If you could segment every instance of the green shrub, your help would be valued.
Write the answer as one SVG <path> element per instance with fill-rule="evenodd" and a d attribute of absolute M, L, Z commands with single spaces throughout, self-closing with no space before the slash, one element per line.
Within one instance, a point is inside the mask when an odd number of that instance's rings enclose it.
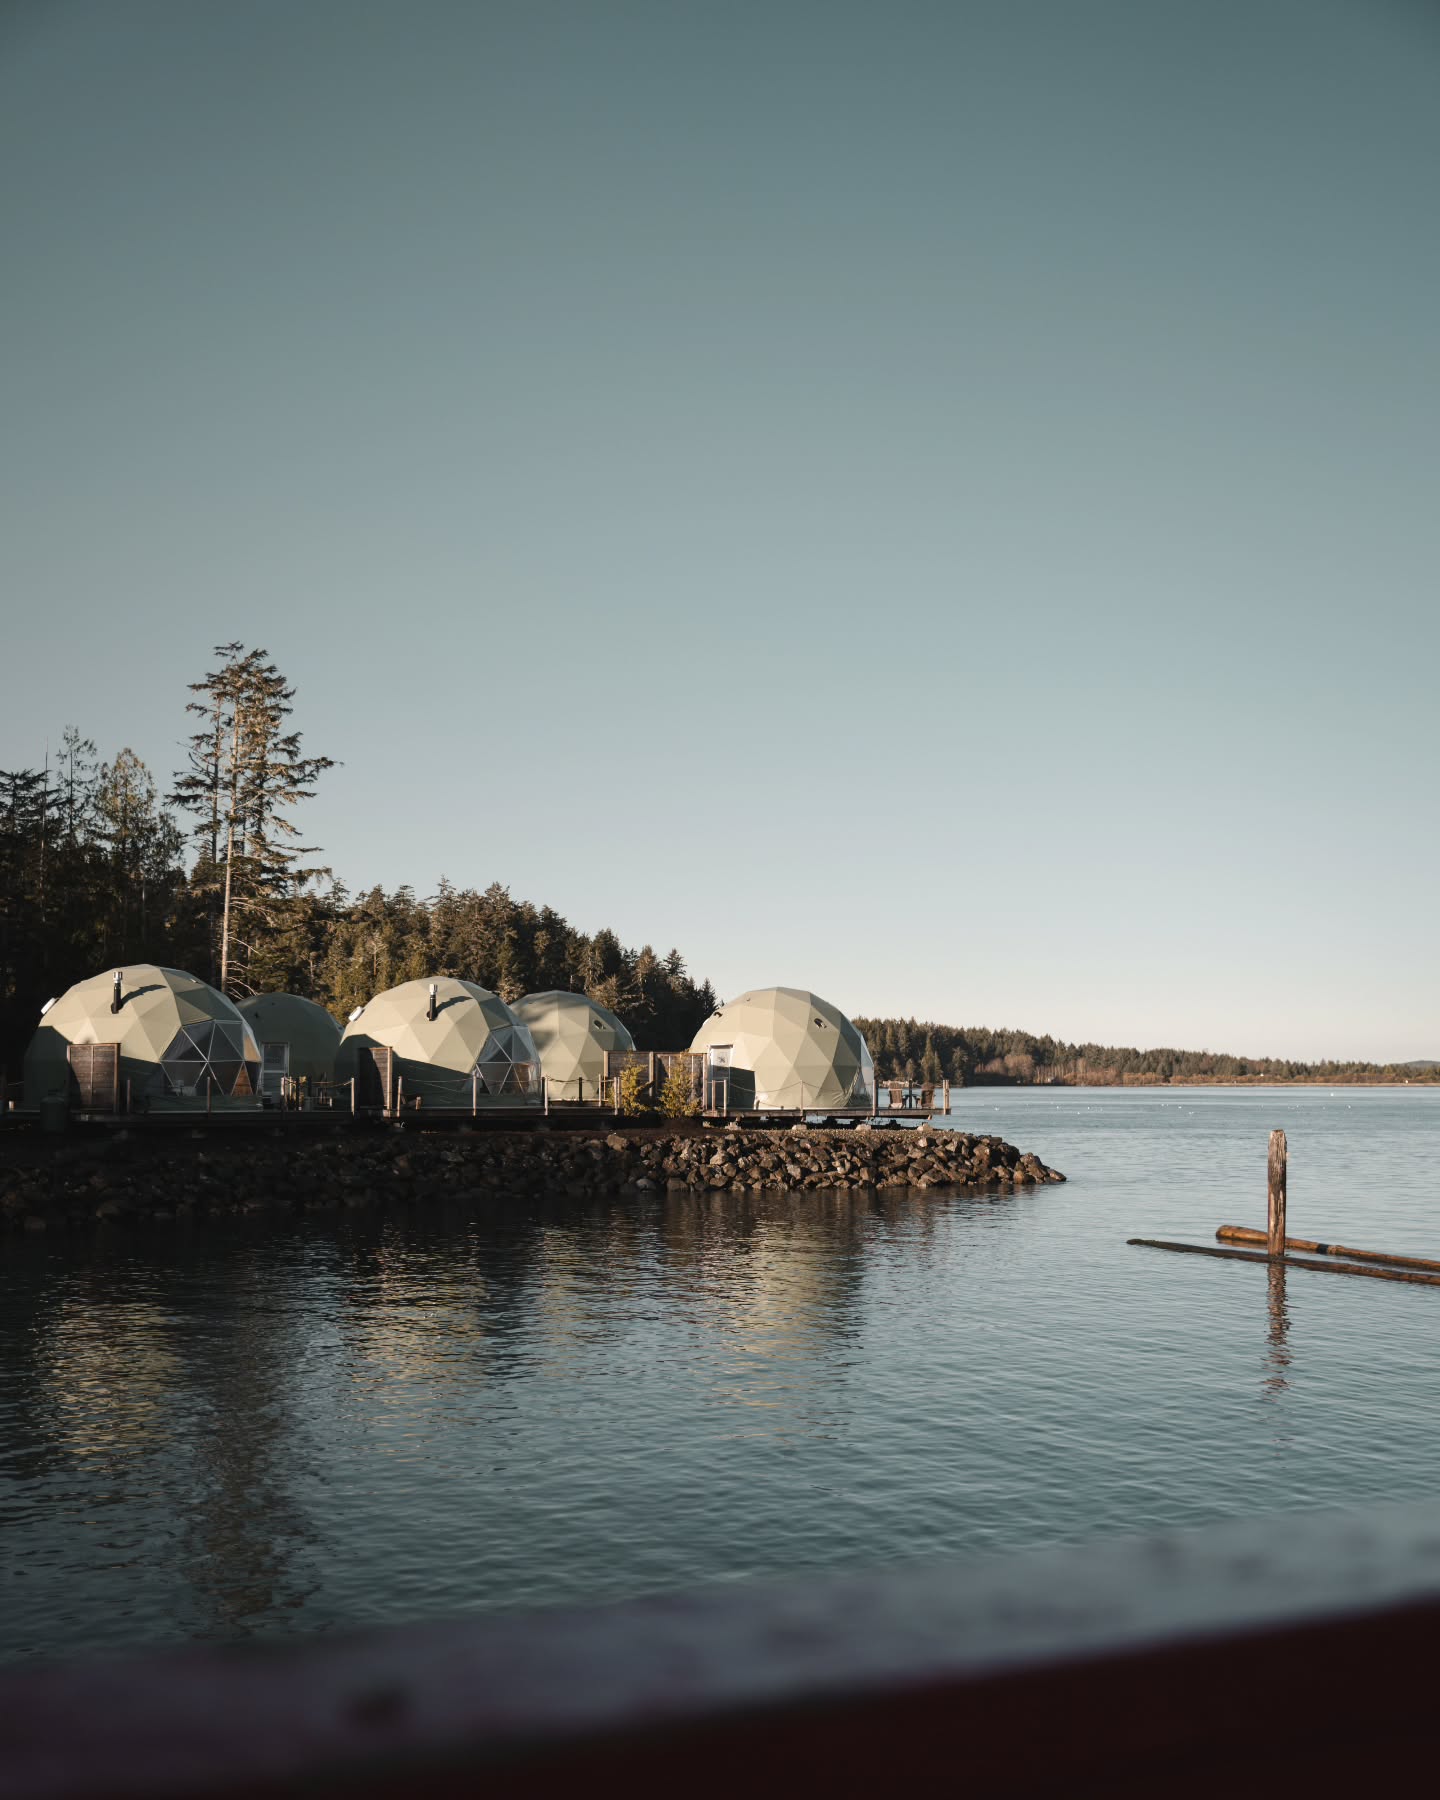
<path fill-rule="evenodd" d="M 661 1091 L 659 1105 L 661 1113 L 668 1118 L 696 1117 L 700 1110 L 700 1103 L 694 1091 L 688 1059 L 677 1058 L 670 1065 Z"/>

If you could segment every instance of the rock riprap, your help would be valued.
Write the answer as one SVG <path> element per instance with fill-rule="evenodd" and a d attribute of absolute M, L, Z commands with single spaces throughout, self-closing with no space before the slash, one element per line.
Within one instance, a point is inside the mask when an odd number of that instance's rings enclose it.
<path fill-rule="evenodd" d="M 39 1230 L 131 1219 L 167 1220 L 201 1215 L 401 1206 L 459 1201 L 474 1206 L 499 1195 L 639 1195 L 670 1190 L 787 1191 L 996 1190 L 1064 1180 L 1061 1174 L 998 1138 L 947 1130 L 870 1129 L 726 1129 L 677 1132 L 649 1130 L 343 1134 L 307 1139 L 280 1129 L 262 1139 L 178 1143 L 120 1135 L 104 1142 L 67 1145 L 43 1157 L 7 1158 L 0 1168 L 0 1228 Z"/>

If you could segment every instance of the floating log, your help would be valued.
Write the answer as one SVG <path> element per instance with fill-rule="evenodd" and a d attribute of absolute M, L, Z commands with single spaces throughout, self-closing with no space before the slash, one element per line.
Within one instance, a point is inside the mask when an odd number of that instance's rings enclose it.
<path fill-rule="evenodd" d="M 1276 1267 L 1306 1269 L 1423 1285 L 1440 1286 L 1440 1273 L 1422 1273 L 1403 1268 L 1371 1266 L 1359 1263 L 1331 1261 L 1295 1256 L 1272 1257 L 1266 1252 L 1198 1245 L 1167 1241 L 1135 1238 L 1126 1241 L 1129 1246 L 1146 1247 L 1224 1259 L 1240 1260 Z"/>
<path fill-rule="evenodd" d="M 1287 1236 L 1284 1242 L 1284 1250 L 1306 1252 L 1427 1271 L 1440 1272 L 1440 1260 L 1363 1250 L 1331 1242 L 1311 1241 Z M 1268 1244 L 1267 1232 L 1256 1229 L 1223 1224 L 1215 1233 L 1219 1241 L 1256 1245 Z"/>

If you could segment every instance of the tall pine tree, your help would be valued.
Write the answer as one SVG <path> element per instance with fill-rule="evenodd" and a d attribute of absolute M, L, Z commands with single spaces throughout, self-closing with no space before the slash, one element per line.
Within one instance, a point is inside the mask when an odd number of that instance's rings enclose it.
<path fill-rule="evenodd" d="M 316 847 L 299 844 L 292 809 L 313 795 L 317 777 L 334 764 L 331 758 L 304 754 L 301 733 L 288 727 L 295 690 L 261 648 L 246 650 L 236 641 L 215 648 L 222 662 L 190 689 L 197 697 L 188 706 L 203 722 L 189 742 L 187 768 L 177 773 L 172 797 L 195 819 L 190 832 L 199 847 L 191 888 L 204 901 L 209 923 L 212 977 L 224 992 L 240 995 L 252 990 L 248 976 L 252 962 L 262 961 L 266 938 L 288 929 L 287 907 L 311 879 L 329 871 L 299 865 Z"/>

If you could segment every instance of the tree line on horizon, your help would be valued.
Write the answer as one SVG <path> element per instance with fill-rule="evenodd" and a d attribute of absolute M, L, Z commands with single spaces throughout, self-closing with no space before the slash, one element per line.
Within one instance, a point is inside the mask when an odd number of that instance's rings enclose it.
<path fill-rule="evenodd" d="M 1298 1060 L 1162 1048 L 1149 1049 L 1070 1043 L 1017 1030 L 950 1026 L 916 1019 L 856 1018 L 854 1022 L 866 1038 L 880 1076 L 919 1082 L 1094 1085 L 1148 1085 L 1176 1081 L 1309 1081 L 1342 1083 L 1358 1079 L 1440 1081 L 1440 1064 L 1377 1064 L 1363 1061 L 1306 1063 Z"/>
<path fill-rule="evenodd" d="M 233 642 L 216 646 L 217 665 L 190 685 L 182 763 L 164 786 L 129 747 L 102 762 L 94 742 L 71 725 L 41 767 L 0 772 L 0 1064 L 17 1065 L 46 1000 L 105 968 L 150 961 L 199 973 L 234 998 L 278 990 L 302 994 L 341 1018 L 378 992 L 408 979 L 443 974 L 475 981 L 511 1001 L 528 992 L 558 989 L 585 993 L 620 1015 L 642 1049 L 682 1049 L 719 1002 L 709 981 L 692 978 L 678 949 L 628 948 L 608 927 L 586 935 L 550 907 L 516 900 L 498 880 L 480 891 L 441 881 L 435 895 L 420 899 L 409 886 L 352 894 L 301 838 L 295 815 L 334 761 L 308 752 L 292 721 L 295 690 L 264 651 Z M 893 1018 L 858 1019 L 882 1077 L 927 1081 L 1141 1083 L 1177 1080 L 1342 1080 L 1386 1077 L 1440 1081 L 1440 1066 L 1335 1063 L 1070 1044 L 1045 1036 Z"/>
<path fill-rule="evenodd" d="M 46 1000 L 103 969 L 145 962 L 188 969 L 237 999 L 259 992 L 288 991 L 313 999 L 340 1019 L 381 990 L 412 978 L 444 974 L 475 981 L 511 1001 L 530 991 L 582 991 L 621 1015 L 641 1049 L 687 1044 L 718 1003 L 708 982 L 692 980 L 679 952 L 626 947 L 614 931 L 581 932 L 552 908 L 514 899 L 499 881 L 479 891 L 442 880 L 435 895 L 420 899 L 409 886 L 352 894 L 301 838 L 295 815 L 334 760 L 308 753 L 292 722 L 294 690 L 264 651 L 230 643 L 216 647 L 217 666 L 191 685 L 186 706 L 193 729 L 165 787 L 129 747 L 103 762 L 93 740 L 68 726 L 53 761 L 0 774 L 0 1063 L 17 1066 Z"/>

